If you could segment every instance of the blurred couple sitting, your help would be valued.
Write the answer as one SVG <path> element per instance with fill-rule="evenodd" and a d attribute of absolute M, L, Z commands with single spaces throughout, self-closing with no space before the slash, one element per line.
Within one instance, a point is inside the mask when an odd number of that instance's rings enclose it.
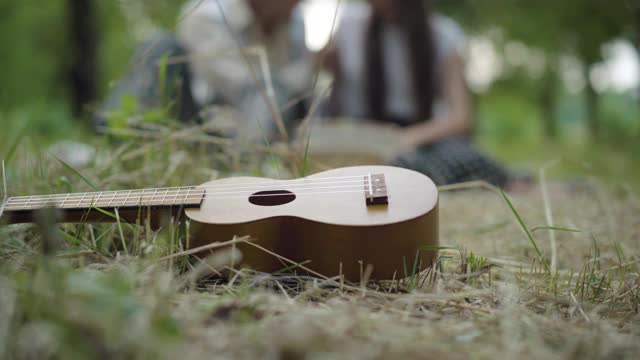
<path fill-rule="evenodd" d="M 464 33 L 451 19 L 432 13 L 426 0 L 375 0 L 343 4 L 341 19 L 331 43 L 316 57 L 306 48 L 304 22 L 298 0 L 193 0 L 186 5 L 179 19 L 176 36 L 161 35 L 141 48 L 128 75 L 114 89 L 104 105 L 106 111 L 119 108 L 124 94 L 133 95 L 143 107 L 161 106 L 160 99 L 171 99 L 172 114 L 182 121 L 201 121 L 204 107 L 214 104 L 232 105 L 241 115 L 238 126 L 255 138 L 260 134 L 276 137 L 285 133 L 305 115 L 313 80 L 315 63 L 323 62 L 333 77 L 332 94 L 321 112 L 328 117 L 344 117 L 356 122 L 367 120 L 395 125 L 399 128 L 397 140 L 410 149 L 391 164 L 425 173 L 439 185 L 474 180 L 484 180 L 502 187 L 508 182 L 505 171 L 470 144 L 469 135 L 472 128 L 469 99 L 463 73 L 462 51 L 464 44 Z M 164 60 L 164 74 L 159 73 L 157 65 Z M 108 115 L 98 120 L 99 124 L 105 124 Z"/>

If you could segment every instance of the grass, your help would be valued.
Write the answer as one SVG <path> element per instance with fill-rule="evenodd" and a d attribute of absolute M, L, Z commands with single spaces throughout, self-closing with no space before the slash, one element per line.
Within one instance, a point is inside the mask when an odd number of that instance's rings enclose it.
<path fill-rule="evenodd" d="M 442 193 L 440 258 L 435 269 L 419 269 L 413 259 L 405 259 L 406 274 L 392 281 L 355 284 L 303 274 L 304 263 L 286 265 L 280 273 L 268 274 L 227 269 L 237 254 L 225 252 L 197 262 L 184 255 L 187 224 L 173 224 L 154 231 L 141 219 L 135 224 L 54 225 L 43 219 L 37 226 L 23 225 L 0 227 L 0 358 L 207 358 L 211 357 L 334 358 L 426 357 L 469 358 L 521 357 L 526 358 L 632 358 L 639 351 L 640 319 L 637 312 L 640 302 L 638 196 L 631 190 L 624 194 L 611 194 L 596 182 L 574 186 L 547 181 L 548 204 L 537 186 L 527 193 L 504 195 L 478 187 Z M 88 191 L 94 186 L 102 190 L 171 185 L 198 184 L 216 176 L 210 169 L 218 169 L 220 175 L 259 171 L 257 165 L 275 155 L 268 149 L 252 149 L 254 156 L 234 158 L 193 130 L 178 140 L 148 139 L 142 144 L 133 138 L 116 145 L 95 137 L 89 139 L 98 150 L 92 163 L 73 169 L 46 154 L 28 137 L 21 140 L 6 171 L 11 195 L 57 190 Z M 550 269 L 546 259 L 551 252 L 550 233 L 556 236 L 557 269 Z M 553 226 L 548 226 L 546 207 L 553 208 Z M 303 161 L 313 167 L 313 158 L 305 156 Z"/>
<path fill-rule="evenodd" d="M 509 198 L 502 189 L 500 192 L 506 202 L 516 218 L 521 227 L 525 233 L 531 244 L 535 250 L 539 260 L 544 266 L 547 274 L 550 274 L 551 270 L 547 262 L 539 248 L 537 243 L 532 234 L 532 231 L 527 228 L 527 226 L 521 216 L 515 208 L 513 204 Z"/>
<path fill-rule="evenodd" d="M 285 261 L 282 270 L 269 274 L 230 267 L 242 257 L 233 245 L 244 241 L 265 252 L 252 238 L 234 238 L 223 244 L 205 245 L 210 250 L 233 246 L 199 261 L 189 257 L 189 223 L 170 221 L 158 231 L 151 228 L 148 219 L 139 218 L 132 225 L 121 220 L 118 213 L 101 212 L 118 220 L 113 224 L 55 225 L 50 213 L 41 215 L 36 225 L 0 226 L 0 358 L 169 358 L 443 358 L 635 358 L 640 349 L 640 273 L 637 266 L 640 261 L 640 201 L 633 186 L 605 186 L 592 175 L 616 171 L 605 178 L 609 185 L 638 180 L 639 176 L 627 172 L 635 158 L 597 147 L 583 155 L 584 145 L 552 146 L 527 137 L 523 147 L 509 143 L 481 141 L 489 148 L 516 162 L 521 154 L 539 165 L 560 153 L 574 155 L 563 160 L 560 173 L 587 173 L 586 181 L 573 184 L 547 181 L 541 169 L 541 185 L 526 193 L 506 195 L 491 188 L 469 184 L 443 188 L 440 204 L 441 245 L 421 250 L 441 253 L 433 269 L 421 269 L 416 259 L 404 259 L 404 273 L 392 281 L 369 282 L 366 268 L 358 284 L 303 272 L 306 264 Z M 305 174 L 321 167 L 308 152 L 312 134 L 308 115 L 303 152 L 282 151 L 279 144 L 255 145 L 237 154 L 226 140 L 203 133 L 199 127 L 177 128 L 163 122 L 153 123 L 157 137 L 122 127 L 115 143 L 78 131 L 60 109 L 53 122 L 46 105 L 24 113 L 0 114 L 27 124 L 18 130 L 9 128 L 0 135 L 0 153 L 7 161 L 7 181 L 11 195 L 172 186 L 197 184 L 225 175 Z M 47 153 L 48 142 L 71 136 L 90 143 L 98 150 L 90 163 L 76 167 Z M 504 126 L 479 130 L 481 139 L 523 139 L 512 134 L 524 126 L 513 126 L 523 108 L 516 103 L 510 115 L 502 107 L 480 106 L 480 119 L 499 118 L 491 123 Z M 166 88 L 166 56 L 159 66 L 160 89 Z M 270 102 L 273 119 L 280 119 L 274 104 Z M 160 117 L 166 117 L 167 109 L 159 109 Z M 540 121 L 527 121 L 529 128 Z M 585 159 L 595 167 L 584 167 Z"/>

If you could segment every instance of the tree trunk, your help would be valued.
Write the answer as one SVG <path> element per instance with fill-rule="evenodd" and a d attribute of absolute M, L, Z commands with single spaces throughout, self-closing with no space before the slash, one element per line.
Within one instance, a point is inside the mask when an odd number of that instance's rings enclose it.
<path fill-rule="evenodd" d="M 639 54 L 640 56 L 640 3 L 636 3 L 635 12 L 635 32 L 636 30 L 635 39 L 635 44 Z"/>
<path fill-rule="evenodd" d="M 70 25 L 69 29 L 71 42 L 71 50 L 72 58 L 70 72 L 70 98 L 72 110 L 74 115 L 79 117 L 85 114 L 86 106 L 96 101 L 98 94 L 98 81 L 97 46 L 99 38 L 98 33 L 95 0 L 68 0 Z"/>
<path fill-rule="evenodd" d="M 544 136 L 548 139 L 553 139 L 557 137 L 556 101 L 557 77 L 555 70 L 551 67 L 548 67 L 542 80 L 541 92 L 539 98 L 539 102 L 542 114 Z"/>
<path fill-rule="evenodd" d="M 587 122 L 589 129 L 591 135 L 593 139 L 598 139 L 600 136 L 599 109 L 599 95 L 594 88 L 590 80 L 589 75 L 589 71 L 592 65 L 588 64 L 585 67 L 586 89 L 585 87 L 586 95 L 586 112 Z"/>
<path fill-rule="evenodd" d="M 640 57 L 640 2 L 638 2 L 637 4 L 636 2 L 635 13 L 635 45 L 636 49 L 639 57 Z M 640 86 L 639 85 L 637 89 L 639 96 L 640 94 Z M 640 96 L 638 98 L 640 101 Z M 639 104 L 640 106 L 640 102 L 639 100 Z"/>

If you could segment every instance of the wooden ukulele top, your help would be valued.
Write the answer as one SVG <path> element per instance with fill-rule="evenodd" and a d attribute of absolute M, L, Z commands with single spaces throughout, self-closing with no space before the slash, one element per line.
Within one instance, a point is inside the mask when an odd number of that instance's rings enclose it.
<path fill-rule="evenodd" d="M 186 209 L 187 216 L 195 221 L 212 224 L 227 224 L 244 223 L 264 219 L 279 217 L 295 217 L 329 224 L 351 226 L 383 225 L 405 221 L 424 215 L 436 207 L 438 199 L 436 186 L 428 177 L 410 170 L 386 166 L 357 166 L 331 170 L 300 179 L 288 180 L 279 180 L 245 177 L 216 180 L 200 186 L 208 190 L 201 207 Z M 253 198 L 256 202 L 265 201 L 264 205 L 250 206 Z"/>

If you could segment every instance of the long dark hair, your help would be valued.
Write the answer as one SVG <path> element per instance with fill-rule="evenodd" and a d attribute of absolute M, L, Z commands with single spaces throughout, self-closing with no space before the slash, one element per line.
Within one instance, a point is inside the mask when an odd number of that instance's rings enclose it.
<path fill-rule="evenodd" d="M 432 31 L 429 22 L 430 5 L 424 0 L 398 0 L 394 1 L 399 8 L 400 23 L 407 37 L 408 42 L 411 71 L 410 72 L 413 82 L 417 115 L 417 119 L 407 119 L 412 121 L 429 119 L 432 115 L 433 102 L 436 89 L 434 72 L 435 54 Z M 378 120 L 390 120 L 386 108 L 386 85 L 382 49 L 382 40 L 383 20 L 379 14 L 373 13 L 367 30 L 366 45 L 366 73 L 367 79 L 365 83 L 370 118 Z"/>

